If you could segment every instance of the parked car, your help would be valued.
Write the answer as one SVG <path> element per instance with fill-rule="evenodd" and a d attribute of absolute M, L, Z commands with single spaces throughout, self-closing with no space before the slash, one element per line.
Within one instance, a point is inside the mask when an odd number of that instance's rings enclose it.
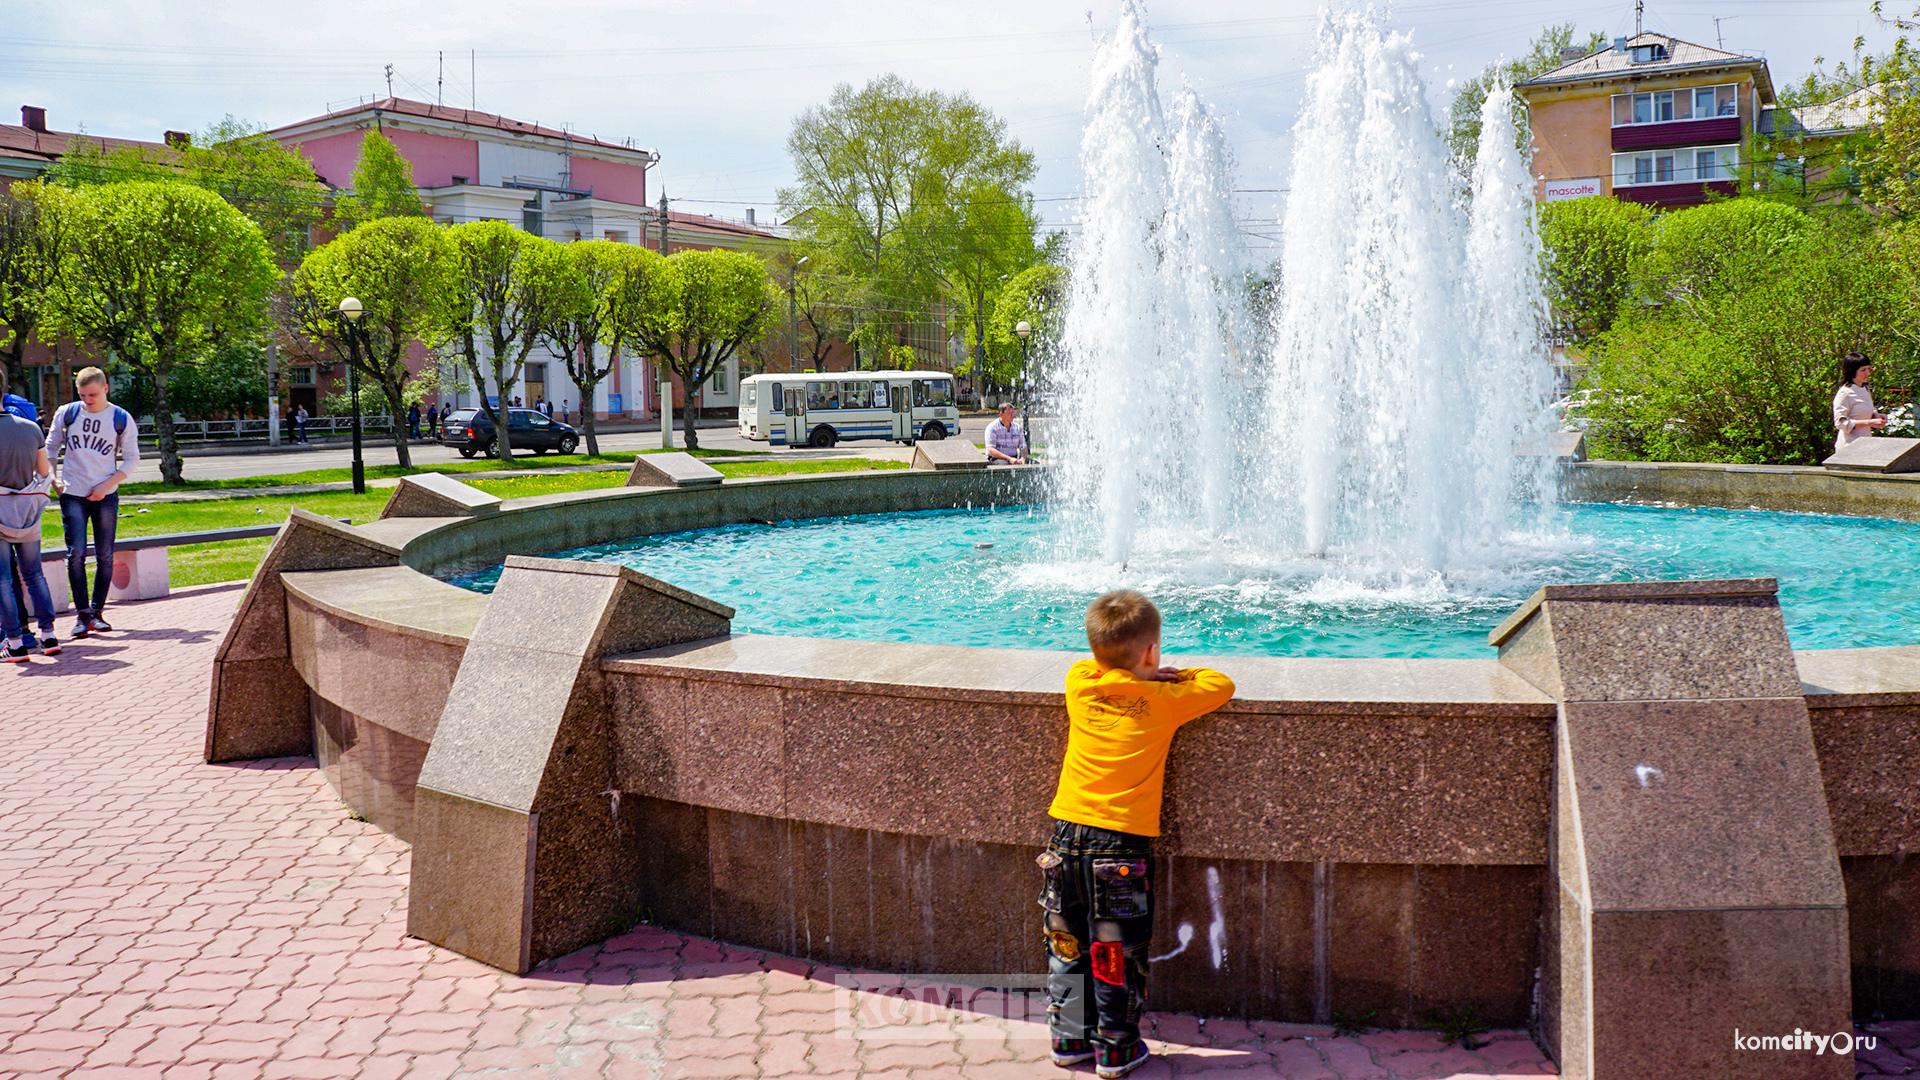
<path fill-rule="evenodd" d="M 573 454 L 579 442 L 578 432 L 572 426 L 552 420 L 533 409 L 508 408 L 510 443 L 513 451 L 530 450 L 540 454 L 552 449 L 563 454 Z M 457 409 L 443 422 L 439 439 L 440 444 L 456 448 L 466 459 L 491 452 L 496 436 L 492 420 L 479 408 Z"/>

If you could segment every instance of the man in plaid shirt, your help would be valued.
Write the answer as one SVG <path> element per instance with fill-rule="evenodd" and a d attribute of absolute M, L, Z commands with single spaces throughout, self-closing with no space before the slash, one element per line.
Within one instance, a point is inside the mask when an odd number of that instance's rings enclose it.
<path fill-rule="evenodd" d="M 1003 402 L 999 408 L 999 417 L 988 425 L 985 431 L 985 446 L 989 462 L 1003 462 L 1009 464 L 1027 464 L 1027 449 L 1025 432 L 1016 420 L 1015 406 L 1010 402 Z"/>

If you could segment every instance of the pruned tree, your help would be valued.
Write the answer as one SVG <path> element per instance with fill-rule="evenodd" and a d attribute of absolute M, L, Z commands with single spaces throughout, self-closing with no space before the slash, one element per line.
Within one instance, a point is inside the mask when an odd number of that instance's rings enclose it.
<path fill-rule="evenodd" d="M 643 346 L 666 364 L 680 380 L 688 396 L 683 428 L 687 448 L 699 448 L 692 398 L 741 348 L 764 332 L 780 301 L 763 263 L 752 255 L 724 250 L 686 250 L 665 259 L 664 271 L 643 287 L 639 323 Z"/>
<path fill-rule="evenodd" d="M 457 224 L 446 229 L 451 248 L 452 282 L 448 301 L 441 318 L 437 337 L 460 356 L 479 391 L 479 406 L 495 426 L 494 453 L 504 461 L 512 460 L 507 404 L 524 371 L 525 362 L 560 305 L 565 274 L 561 245 L 495 220 Z M 498 403 L 490 402 L 485 389 L 491 376 Z"/>
<path fill-rule="evenodd" d="M 374 130 L 364 134 L 349 192 L 338 198 L 335 210 L 335 220 L 343 233 L 378 218 L 400 216 L 426 216 L 426 211 L 413 181 L 410 163 L 381 132 Z"/>
<path fill-rule="evenodd" d="M 353 366 L 363 383 L 378 389 L 394 419 L 393 437 L 398 465 L 411 468 L 410 447 L 402 418 L 410 401 L 409 383 L 416 380 L 406 361 L 413 346 L 433 347 L 452 299 L 451 247 L 445 230 L 425 217 L 390 217 L 369 222 L 310 252 L 292 277 L 288 306 L 290 330 L 314 350 Z M 341 300 L 350 295 L 361 301 L 364 313 L 350 331 L 338 311 Z M 351 332 L 358 336 L 358 348 L 349 348 L 345 335 Z"/>
<path fill-rule="evenodd" d="M 175 368 L 238 336 L 259 334 L 264 320 L 265 300 L 280 274 L 258 226 L 215 194 L 189 183 L 132 181 L 86 186 L 72 198 L 72 247 L 52 294 L 50 325 L 71 336 L 97 342 L 151 385 L 162 476 L 167 484 L 179 484 L 183 476 L 168 388 Z"/>
<path fill-rule="evenodd" d="M 0 351 L 11 386 L 25 387 L 24 355 L 30 341 L 35 339 L 46 320 L 48 305 L 69 255 L 71 239 L 70 195 L 64 189 L 37 182 L 25 182 L 0 186 Z"/>
<path fill-rule="evenodd" d="M 553 290 L 554 303 L 542 335 L 550 350 L 563 357 L 568 374 L 580 394 L 583 424 L 589 455 L 599 455 L 593 404 L 597 388 L 625 353 L 638 345 L 649 305 L 658 296 L 656 279 L 665 272 L 667 258 L 647 249 L 604 239 L 561 244 L 561 262 Z"/>

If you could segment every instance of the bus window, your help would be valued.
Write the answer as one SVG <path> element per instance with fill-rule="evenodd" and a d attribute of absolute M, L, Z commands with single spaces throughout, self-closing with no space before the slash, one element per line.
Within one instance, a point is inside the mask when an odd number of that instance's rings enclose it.
<path fill-rule="evenodd" d="M 914 380 L 914 403 L 916 407 L 943 407 L 952 404 L 951 380 L 944 379 Z"/>
<path fill-rule="evenodd" d="M 741 403 L 741 407 L 750 409 L 756 406 L 757 402 L 758 383 L 747 383 L 744 387 Z"/>
<path fill-rule="evenodd" d="M 783 400 L 781 388 L 777 383 L 765 384 L 766 399 L 770 412 L 780 412 L 783 408 Z M 747 404 L 753 405 L 751 398 Z"/>
<path fill-rule="evenodd" d="M 808 382 L 807 387 L 807 404 L 809 410 L 819 410 L 838 407 L 837 398 L 832 391 L 833 384 L 826 382 Z"/>
<path fill-rule="evenodd" d="M 877 381 L 872 386 L 872 407 L 879 409 L 884 409 L 888 407 L 888 383 Z"/>
<path fill-rule="evenodd" d="M 839 382 L 840 403 L 842 408 L 855 409 L 869 408 L 871 382 L 864 380 L 849 380 Z"/>

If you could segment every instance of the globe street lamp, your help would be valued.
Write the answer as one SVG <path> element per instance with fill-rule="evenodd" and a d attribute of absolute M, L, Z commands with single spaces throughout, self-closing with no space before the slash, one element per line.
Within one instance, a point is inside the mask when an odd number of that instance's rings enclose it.
<path fill-rule="evenodd" d="M 363 313 L 363 305 L 357 298 L 349 296 L 342 299 L 338 307 L 339 313 L 345 321 L 345 334 L 349 355 L 347 380 L 351 411 L 352 453 L 352 490 L 358 495 L 366 492 L 362 446 L 362 423 L 357 391 L 356 369 L 359 359 L 358 321 Z"/>
<path fill-rule="evenodd" d="M 1016 324 L 1015 331 L 1020 340 L 1022 352 L 1021 389 L 1023 436 L 1025 440 L 1026 457 L 1029 461 L 1033 460 L 1033 441 L 1031 433 L 1030 408 L 1031 386 L 1028 368 L 1029 362 L 1029 348 L 1032 326 L 1027 320 L 1021 320 Z"/>

